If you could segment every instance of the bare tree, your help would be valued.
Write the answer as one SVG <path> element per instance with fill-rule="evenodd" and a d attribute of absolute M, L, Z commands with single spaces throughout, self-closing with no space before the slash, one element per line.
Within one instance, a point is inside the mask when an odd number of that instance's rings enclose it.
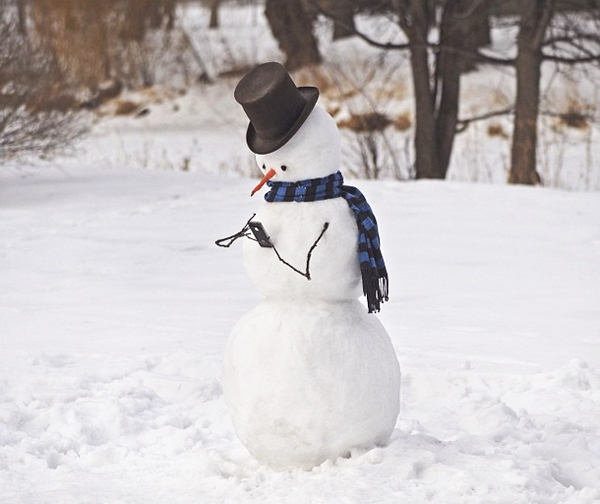
<path fill-rule="evenodd" d="M 553 16 L 551 2 L 544 0 L 535 0 L 527 2 L 522 2 L 518 5 L 520 22 L 519 32 L 517 40 L 518 52 L 515 64 L 517 85 L 515 112 L 509 183 L 536 184 L 541 181 L 536 169 L 537 121 L 538 120 L 542 55 L 542 45 L 547 28 Z"/>
<path fill-rule="evenodd" d="M 432 93 L 432 100 L 439 100 L 435 116 L 435 138 L 437 142 L 437 173 L 432 175 L 445 178 L 450 162 L 455 136 L 457 130 L 460 94 L 461 75 L 468 70 L 472 69 L 477 60 L 471 53 L 475 53 L 480 47 L 488 45 L 491 41 L 489 31 L 487 7 L 484 2 L 471 0 L 447 0 L 442 12 L 440 27 L 440 36 L 435 73 L 435 87 Z"/>
<path fill-rule="evenodd" d="M 333 32 L 333 40 L 338 40 L 353 36 L 356 30 L 354 20 L 355 0 L 320 0 L 323 8 L 333 14 L 334 27 Z"/>
<path fill-rule="evenodd" d="M 18 23 L 19 33 L 24 37 L 27 33 L 27 0 L 17 0 Z"/>
<path fill-rule="evenodd" d="M 316 39 L 314 35 L 312 21 L 301 0 L 266 0 L 265 15 L 270 26 L 272 32 L 286 58 L 285 66 L 291 71 L 310 65 L 321 63 L 321 57 Z"/>
<path fill-rule="evenodd" d="M 131 88 L 155 84 L 153 63 L 156 47 L 152 45 L 156 41 L 151 34 L 168 32 L 174 27 L 176 0 L 104 0 L 96 2 L 91 0 L 27 0 L 31 22 L 31 36 L 52 52 L 61 69 L 70 80 L 72 86 L 86 89 L 95 94 L 107 80 L 116 80 Z"/>
<path fill-rule="evenodd" d="M 414 171 L 417 178 L 444 179 L 448 169 L 458 121 L 458 104 L 460 89 L 460 76 L 473 62 L 479 48 L 489 43 L 488 12 L 484 0 L 450 0 L 440 3 L 429 0 L 390 0 L 391 13 L 407 38 L 407 43 L 397 44 L 378 41 L 354 29 L 355 34 L 373 46 L 388 50 L 404 50 L 409 52 L 415 98 L 415 149 L 416 157 Z M 433 28 L 439 29 L 440 34 L 438 42 L 432 44 L 428 39 Z M 327 12 L 314 0 L 313 4 L 327 17 L 335 17 L 335 12 Z"/>
<path fill-rule="evenodd" d="M 449 165 L 455 134 L 473 120 L 487 118 L 497 115 L 515 113 L 515 121 L 509 182 L 534 184 L 541 180 L 536 170 L 537 122 L 539 113 L 541 66 L 543 62 L 552 62 L 562 65 L 597 64 L 600 59 L 600 0 L 530 0 L 511 3 L 494 0 L 389 0 L 393 17 L 407 37 L 407 43 L 398 44 L 379 41 L 355 29 L 355 34 L 371 45 L 386 50 L 407 50 L 410 55 L 413 85 L 415 92 L 415 173 L 417 178 L 445 178 Z M 512 67 L 516 69 L 517 91 L 515 105 L 499 111 L 487 112 L 476 118 L 458 119 L 460 84 L 461 74 L 477 63 Z M 482 49 L 490 42 L 489 31 L 490 12 L 491 8 L 505 16 L 514 16 L 518 34 L 516 42 L 517 57 L 496 56 Z M 333 18 L 336 12 L 328 12 L 319 6 L 318 0 L 311 0 L 321 13 Z M 429 38 L 432 28 L 439 29 L 439 39 L 433 43 Z"/>
<path fill-rule="evenodd" d="M 31 45 L 20 33 L 19 23 L 3 16 L 0 20 L 0 84 L 0 159 L 6 160 L 24 154 L 43 154 L 64 147 L 86 130 L 78 114 L 71 111 L 73 103 L 69 98 L 60 94 L 62 79 L 58 67 L 50 54 L 42 48 Z"/>
<path fill-rule="evenodd" d="M 415 171 L 417 178 L 427 178 L 444 179 L 448 170 L 458 121 L 460 82 L 461 74 L 471 67 L 479 48 L 490 43 L 487 6 L 482 0 L 447 0 L 441 4 L 418 0 L 391 0 L 400 26 L 408 38 L 406 46 L 410 53 L 413 83 L 415 91 L 415 150 L 416 154 Z M 438 27 L 440 35 L 437 43 L 429 43 L 430 30 Z M 429 64 L 432 53 L 436 59 L 433 67 Z"/>
<path fill-rule="evenodd" d="M 516 70 L 517 90 L 509 183 L 534 184 L 541 183 L 541 178 L 537 170 L 537 125 L 539 113 L 541 70 L 543 62 L 553 62 L 561 65 L 600 64 L 600 2 L 592 0 L 586 5 L 568 0 L 559 3 L 554 0 L 532 0 L 519 3 L 519 33 L 517 41 L 518 53 L 515 64 Z"/>

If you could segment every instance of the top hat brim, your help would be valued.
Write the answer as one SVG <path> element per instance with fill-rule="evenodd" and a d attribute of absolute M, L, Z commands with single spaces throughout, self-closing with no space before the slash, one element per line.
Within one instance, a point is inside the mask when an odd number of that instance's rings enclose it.
<path fill-rule="evenodd" d="M 288 142 L 304 123 L 312 111 L 316 104 L 319 97 L 319 90 L 315 87 L 298 87 L 298 91 L 302 94 L 306 101 L 306 104 L 301 113 L 288 130 L 277 138 L 270 139 L 262 138 L 258 135 L 251 122 L 248 127 L 246 136 L 247 144 L 251 151 L 257 154 L 268 154 L 274 152 Z"/>

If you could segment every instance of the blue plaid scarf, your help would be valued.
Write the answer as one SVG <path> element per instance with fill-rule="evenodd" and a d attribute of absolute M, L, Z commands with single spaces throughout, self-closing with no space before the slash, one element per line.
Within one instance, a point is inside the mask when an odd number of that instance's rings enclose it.
<path fill-rule="evenodd" d="M 295 182 L 278 182 L 270 180 L 266 184 L 271 188 L 265 195 L 265 201 L 270 202 L 310 202 L 340 197 L 345 199 L 355 216 L 359 232 L 358 251 L 363 287 L 363 292 L 367 299 L 369 313 L 379 312 L 381 303 L 388 300 L 388 276 L 381 250 L 377 224 L 375 217 L 370 206 L 361 192 L 355 187 L 343 185 L 343 177 L 340 171 L 323 178 L 302 180 Z"/>

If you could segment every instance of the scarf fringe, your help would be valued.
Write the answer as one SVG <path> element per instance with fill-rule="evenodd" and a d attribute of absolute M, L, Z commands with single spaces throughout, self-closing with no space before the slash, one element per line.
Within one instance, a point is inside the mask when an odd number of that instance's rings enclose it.
<path fill-rule="evenodd" d="M 378 271 L 370 268 L 361 269 L 363 292 L 367 300 L 368 312 L 371 313 L 378 313 L 381 309 L 381 304 L 389 300 L 389 280 L 386 272 L 376 272 Z"/>

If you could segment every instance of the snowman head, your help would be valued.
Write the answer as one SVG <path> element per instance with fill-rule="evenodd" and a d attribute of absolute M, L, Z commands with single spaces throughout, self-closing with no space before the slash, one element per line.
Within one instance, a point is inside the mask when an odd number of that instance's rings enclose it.
<path fill-rule="evenodd" d="M 278 181 L 291 182 L 307 179 L 324 177 L 338 171 L 341 163 L 340 135 L 334 120 L 322 107 L 316 106 L 312 111 L 306 121 L 289 141 L 272 153 L 256 155 L 256 161 L 264 176 L 272 174 L 268 177 Z"/>
<path fill-rule="evenodd" d="M 275 61 L 255 66 L 242 78 L 236 87 L 234 97 L 242 106 L 250 121 L 246 136 L 248 146 L 256 155 L 258 166 L 263 172 L 263 178 L 252 194 L 256 192 L 270 178 L 284 182 L 292 182 L 307 179 L 323 177 L 336 172 L 339 168 L 341 156 L 340 150 L 340 136 L 334 121 L 326 111 L 316 105 L 319 95 L 318 89 L 314 87 L 297 87 L 284 67 Z"/>

